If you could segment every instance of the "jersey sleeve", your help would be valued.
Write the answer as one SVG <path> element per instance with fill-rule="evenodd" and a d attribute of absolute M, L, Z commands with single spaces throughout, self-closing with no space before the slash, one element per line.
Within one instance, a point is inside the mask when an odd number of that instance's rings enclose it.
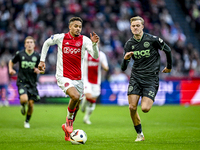
<path fill-rule="evenodd" d="M 53 35 L 44 42 L 41 53 L 40 61 L 41 61 L 45 62 L 46 56 L 50 46 L 58 44 L 59 40 L 64 36 L 63 32 L 62 34 L 57 34 Z"/>
<path fill-rule="evenodd" d="M 129 46 L 128 42 L 127 42 L 124 47 L 123 59 L 121 65 L 121 70 L 124 71 L 126 70 L 128 65 L 130 61 L 130 58 L 129 60 L 125 60 L 124 57 L 127 52 L 130 51 L 129 48 L 128 44 Z"/>
<path fill-rule="evenodd" d="M 38 58 L 36 64 L 35 68 L 36 67 L 37 68 L 39 64 L 40 60 L 40 56 L 42 56 L 38 53 L 37 52 L 38 56 L 37 55 Z"/>
<path fill-rule="evenodd" d="M 172 67 L 172 63 L 171 48 L 160 38 L 156 37 L 155 44 L 156 47 L 161 50 L 165 52 L 167 60 L 167 69 L 171 69 Z"/>
<path fill-rule="evenodd" d="M 124 51 L 123 56 L 125 56 L 125 55 L 129 50 L 129 43 L 127 41 L 124 46 Z"/>
<path fill-rule="evenodd" d="M 105 54 L 105 52 L 104 54 L 101 50 L 100 52 L 100 60 L 101 64 L 102 64 L 106 67 L 108 67 L 108 63 L 107 58 Z"/>
<path fill-rule="evenodd" d="M 18 52 L 17 50 L 16 55 L 13 56 L 12 61 L 14 64 L 18 62 L 19 60 L 20 62 L 19 51 Z"/>
<path fill-rule="evenodd" d="M 97 43 L 93 43 L 88 37 L 84 36 L 83 37 L 83 49 L 86 49 L 91 56 L 96 59 L 99 57 L 99 51 Z"/>
<path fill-rule="evenodd" d="M 166 42 L 162 41 L 164 40 L 156 36 L 151 37 L 155 39 L 153 40 L 154 42 L 154 46 L 158 49 L 163 50 L 165 43 Z"/>

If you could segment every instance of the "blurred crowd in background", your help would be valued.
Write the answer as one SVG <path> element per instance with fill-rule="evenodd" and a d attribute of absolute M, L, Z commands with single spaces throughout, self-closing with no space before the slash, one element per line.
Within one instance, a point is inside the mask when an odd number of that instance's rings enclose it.
<path fill-rule="evenodd" d="M 68 22 L 71 17 L 78 16 L 84 20 L 82 34 L 87 36 L 94 31 L 99 35 L 101 41 L 100 44 L 100 50 L 106 53 L 109 63 L 110 70 L 108 73 L 104 73 L 103 78 L 111 81 L 120 80 L 128 80 L 130 74 L 133 61 L 129 64 L 128 68 L 125 72 L 121 72 L 120 67 L 123 57 L 123 48 L 126 41 L 133 36 L 130 29 L 130 18 L 137 15 L 143 17 L 145 21 L 145 27 L 144 31 L 160 37 L 171 47 L 173 59 L 173 68 L 171 74 L 165 74 L 161 73 L 161 79 L 165 79 L 168 77 L 195 77 L 200 76 L 200 69 L 199 48 L 194 47 L 191 43 L 187 43 L 187 38 L 181 29 L 180 25 L 174 20 L 172 18 L 167 8 L 164 0 L 94 0 L 0 0 L 0 59 L 8 63 L 8 62 L 16 52 L 24 49 L 24 40 L 26 36 L 31 35 L 36 39 L 36 51 L 40 52 L 44 41 L 52 35 L 59 33 L 64 33 L 68 32 Z M 56 66 L 57 46 L 53 46 L 49 49 L 46 61 L 46 74 L 55 74 Z M 200 20 L 200 1 L 194 0 L 185 8 L 187 8 L 192 20 L 197 24 L 195 28 L 200 32 L 199 26 Z M 166 65 L 166 58 L 164 53 L 160 50 L 161 58 L 161 71 Z M 184 3 L 185 6 L 188 3 Z"/>
<path fill-rule="evenodd" d="M 200 41 L 200 0 L 178 0 L 186 15 L 187 15 L 187 19 L 189 22 L 192 28 L 194 28 L 198 36 L 197 37 Z"/>

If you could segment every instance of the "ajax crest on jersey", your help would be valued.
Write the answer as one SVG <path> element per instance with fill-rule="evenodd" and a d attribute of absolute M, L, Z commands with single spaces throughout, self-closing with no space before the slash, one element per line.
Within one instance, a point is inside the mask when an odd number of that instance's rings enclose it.
<path fill-rule="evenodd" d="M 70 139 L 71 143 L 77 145 L 81 144 L 85 144 L 86 140 L 87 142 L 87 137 L 86 133 L 82 130 L 81 129 L 77 129 L 73 131 L 70 135 Z"/>

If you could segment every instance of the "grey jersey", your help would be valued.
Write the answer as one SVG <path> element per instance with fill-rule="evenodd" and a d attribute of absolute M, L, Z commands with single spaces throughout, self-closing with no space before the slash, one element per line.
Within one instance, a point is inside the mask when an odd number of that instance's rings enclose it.
<path fill-rule="evenodd" d="M 15 53 L 17 54 L 13 57 L 12 61 L 14 64 L 18 62 L 19 62 L 19 70 L 18 75 L 17 84 L 21 84 L 19 83 L 25 84 L 25 83 L 30 85 L 31 86 L 36 86 L 37 79 L 37 75 L 38 74 L 34 73 L 34 68 L 37 68 L 38 65 L 40 60 L 40 54 L 34 51 L 31 55 L 29 55 L 23 50 L 24 51 L 19 51 Z"/>
<path fill-rule="evenodd" d="M 134 51 L 132 58 L 134 61 L 133 67 L 132 70 L 132 74 L 141 74 L 145 76 L 147 76 L 151 74 L 155 74 L 159 72 L 160 70 L 160 56 L 158 50 L 162 50 L 165 52 L 168 59 L 167 60 L 167 68 L 170 69 L 171 69 L 172 60 L 171 59 L 171 50 L 164 41 L 160 38 L 156 36 L 151 35 L 146 33 L 145 32 L 140 40 L 137 40 L 132 37 L 126 43 L 124 47 L 124 55 L 128 52 Z"/>

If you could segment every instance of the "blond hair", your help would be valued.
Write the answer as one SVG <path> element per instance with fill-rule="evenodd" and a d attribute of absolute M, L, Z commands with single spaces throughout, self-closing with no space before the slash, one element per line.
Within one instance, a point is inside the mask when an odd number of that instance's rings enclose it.
<path fill-rule="evenodd" d="M 130 23 L 134 22 L 132 21 L 140 20 L 142 24 L 143 25 L 144 25 L 144 21 L 142 17 L 138 16 L 134 17 L 133 16 L 130 20 Z"/>
<path fill-rule="evenodd" d="M 31 39 L 35 42 L 33 43 L 36 43 L 35 39 L 31 36 L 27 36 L 24 41 L 25 44 L 26 40 Z"/>

